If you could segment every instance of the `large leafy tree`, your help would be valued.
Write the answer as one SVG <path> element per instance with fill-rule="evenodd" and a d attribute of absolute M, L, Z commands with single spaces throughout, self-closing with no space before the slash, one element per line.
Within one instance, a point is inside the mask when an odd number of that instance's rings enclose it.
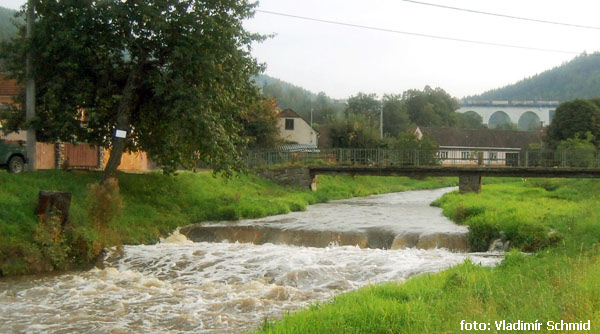
<path fill-rule="evenodd" d="M 455 126 L 456 121 L 455 116 L 455 112 L 459 107 L 458 101 L 442 89 L 438 88 L 433 89 L 427 85 L 423 91 L 417 90 L 410 90 L 406 91 L 402 94 L 402 98 L 406 105 L 406 109 L 411 121 L 420 126 Z"/>
<path fill-rule="evenodd" d="M 112 149 L 104 178 L 114 175 L 124 150 L 143 150 L 168 172 L 179 166 L 191 166 L 199 159 L 218 170 L 229 171 L 240 164 L 240 150 L 246 142 L 242 132 L 244 110 L 255 102 L 258 92 L 250 78 L 260 71 L 260 67 L 250 55 L 250 44 L 263 37 L 247 32 L 241 22 L 253 14 L 253 4 L 245 0 L 39 0 L 35 2 L 36 16 L 34 39 L 28 42 L 23 33 L 2 48 L 9 70 L 20 80 L 24 81 L 23 56 L 28 51 L 33 52 L 37 90 L 37 119 L 34 124 L 41 139 L 99 144 Z M 117 130 L 125 130 L 126 138 L 116 136 Z"/>
<path fill-rule="evenodd" d="M 394 137 L 407 130 L 412 126 L 406 110 L 406 106 L 400 94 L 390 94 L 388 95 L 384 95 L 383 100 L 383 131 L 386 136 Z"/>
<path fill-rule="evenodd" d="M 588 132 L 594 139 L 590 141 L 597 146 L 599 144 L 598 139 L 600 136 L 600 109 L 594 101 L 579 99 L 562 103 L 557 108 L 552 122 L 548 128 L 547 135 L 547 142 L 552 147 L 557 147 L 560 142 L 571 138 L 584 137 Z"/>
<path fill-rule="evenodd" d="M 356 95 L 352 96 L 348 98 L 347 103 L 347 107 L 345 111 L 346 116 L 351 114 L 360 115 L 364 116 L 371 126 L 379 125 L 379 122 L 381 103 L 382 102 L 377 99 L 377 95 L 373 93 L 368 94 L 360 92 Z"/>
<path fill-rule="evenodd" d="M 256 102 L 243 112 L 243 125 L 245 137 L 249 139 L 248 146 L 251 149 L 258 149 L 273 148 L 282 142 L 278 125 L 279 117 L 279 113 L 276 107 L 277 103 L 274 98 L 264 97 Z"/>

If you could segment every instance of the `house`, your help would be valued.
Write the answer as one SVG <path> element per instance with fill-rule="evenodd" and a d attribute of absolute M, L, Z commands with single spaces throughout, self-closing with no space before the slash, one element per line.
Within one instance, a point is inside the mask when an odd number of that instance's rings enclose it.
<path fill-rule="evenodd" d="M 309 146 L 316 148 L 318 143 L 318 132 L 311 127 L 312 126 L 291 109 L 287 108 L 279 113 L 279 118 L 278 125 L 280 132 L 280 136 L 285 142 Z"/>
<path fill-rule="evenodd" d="M 518 164 L 520 156 L 520 152 L 531 144 L 542 144 L 541 132 L 537 131 L 498 130 L 486 129 L 468 129 L 424 127 L 415 129 L 415 134 L 420 140 L 425 136 L 435 141 L 439 146 L 438 157 L 444 165 L 514 165 Z"/>
<path fill-rule="evenodd" d="M 83 143 L 75 144 L 58 142 L 54 143 L 48 143 L 36 142 L 36 169 L 50 169 L 67 167 L 82 168 L 97 168 L 102 169 L 108 160 L 109 151 L 97 146 Z M 15 80 L 9 79 L 0 72 L 0 108 L 7 108 L 14 103 L 15 99 L 20 93 L 22 89 Z M 118 168 L 120 170 L 127 170 L 144 171 L 150 169 L 150 165 L 145 152 L 135 152 L 131 153 L 125 152 Z M 23 142 L 27 140 L 26 131 L 21 131 L 10 133 L 5 136 L 1 130 L 2 125 L 0 121 L 0 139 L 10 142 Z"/>
<path fill-rule="evenodd" d="M 0 73 L 0 109 L 4 109 L 9 107 L 13 103 L 15 98 L 20 92 L 20 88 L 17 83 L 15 79 L 8 79 L 7 77 Z M 10 133 L 5 135 L 0 131 L 0 138 L 9 141 L 26 141 L 26 131 L 20 131 L 16 133 Z M 0 122 L 0 129 L 2 125 Z"/>

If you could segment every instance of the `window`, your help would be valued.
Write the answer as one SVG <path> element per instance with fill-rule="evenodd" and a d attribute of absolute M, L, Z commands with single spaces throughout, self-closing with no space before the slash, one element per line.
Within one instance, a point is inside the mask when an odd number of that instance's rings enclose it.
<path fill-rule="evenodd" d="M 294 130 L 294 119 L 285 119 L 285 130 Z"/>
<path fill-rule="evenodd" d="M 464 151 L 462 152 L 461 153 L 461 159 L 466 160 L 470 159 L 471 155 L 469 151 Z"/>
<path fill-rule="evenodd" d="M 441 151 L 438 153 L 438 157 L 441 159 L 448 159 L 448 151 Z"/>
<path fill-rule="evenodd" d="M 498 158 L 497 152 L 489 152 L 489 159 L 492 160 L 497 160 Z"/>

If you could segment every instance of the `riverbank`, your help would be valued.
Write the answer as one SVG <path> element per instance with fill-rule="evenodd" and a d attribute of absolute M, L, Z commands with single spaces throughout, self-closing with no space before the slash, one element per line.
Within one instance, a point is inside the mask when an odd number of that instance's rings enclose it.
<path fill-rule="evenodd" d="M 513 247 L 534 252 L 529 257 L 515 249 L 507 254 L 503 263 L 495 269 L 479 267 L 468 262 L 440 273 L 411 278 L 403 285 L 392 283 L 371 286 L 335 297 L 332 302 L 314 305 L 310 309 L 293 314 L 276 323 L 267 323 L 261 331 L 267 333 L 452 333 L 466 331 L 465 323 L 483 323 L 486 331 L 495 333 L 521 329 L 518 323 L 541 323 L 539 329 L 543 332 L 562 328 L 559 332 L 569 332 L 562 323 L 586 323 L 589 319 L 592 333 L 600 331 L 600 236 L 600 183 L 596 180 L 529 180 L 517 182 L 485 185 L 481 195 L 449 193 L 434 203 L 443 208 L 444 214 L 459 223 L 470 226 L 473 240 L 488 241 L 497 238 L 508 240 Z"/>
<path fill-rule="evenodd" d="M 457 185 L 457 178 L 431 178 L 417 180 L 401 177 L 380 177 L 320 176 L 318 192 L 282 187 L 253 175 L 239 175 L 229 180 L 220 177 L 214 178 L 208 173 L 182 173 L 176 176 L 166 176 L 158 173 L 142 174 L 119 174 L 120 195 L 93 193 L 91 185 L 98 182 L 100 175 L 95 173 L 84 173 L 49 170 L 14 175 L 0 171 L 0 276 L 28 274 L 82 267 L 91 264 L 104 247 L 122 244 L 153 244 L 177 227 L 201 221 L 253 218 L 304 210 L 307 205 L 331 200 L 376 194 L 421 189 L 429 189 Z M 57 233 L 52 227 L 40 228 L 35 212 L 39 190 L 63 191 L 72 193 L 70 220 L 63 233 Z M 111 205 L 102 205 L 110 198 Z"/>

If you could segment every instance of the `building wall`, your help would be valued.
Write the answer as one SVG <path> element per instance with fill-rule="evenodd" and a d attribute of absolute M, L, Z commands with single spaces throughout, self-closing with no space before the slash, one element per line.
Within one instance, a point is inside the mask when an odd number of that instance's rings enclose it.
<path fill-rule="evenodd" d="M 56 164 L 55 153 L 55 144 L 38 142 L 36 144 L 36 169 L 54 169 Z"/>
<path fill-rule="evenodd" d="M 317 146 L 317 134 L 315 130 L 311 128 L 309 124 L 301 118 L 280 118 L 278 121 L 278 126 L 280 130 L 280 135 L 283 140 L 290 142 L 294 142 L 299 144 L 312 145 Z M 285 130 L 285 119 L 294 119 L 294 130 Z"/>
<path fill-rule="evenodd" d="M 439 153 L 441 158 L 442 152 L 447 152 L 447 158 L 442 158 L 442 165 L 488 165 L 501 166 L 506 165 L 506 153 L 519 153 L 519 150 L 510 151 L 504 150 L 501 151 L 497 150 L 478 150 L 474 148 L 440 148 Z M 463 152 L 469 152 L 469 158 L 465 160 L 463 157 Z"/>
<path fill-rule="evenodd" d="M 147 154 L 144 152 L 136 152 L 130 153 L 124 152 L 121 159 L 121 163 L 118 168 L 119 170 L 142 171 L 148 171 L 149 169 Z M 104 152 L 104 166 L 106 166 L 110 156 L 110 151 L 105 149 Z"/>

